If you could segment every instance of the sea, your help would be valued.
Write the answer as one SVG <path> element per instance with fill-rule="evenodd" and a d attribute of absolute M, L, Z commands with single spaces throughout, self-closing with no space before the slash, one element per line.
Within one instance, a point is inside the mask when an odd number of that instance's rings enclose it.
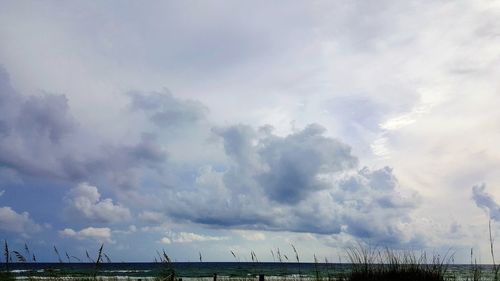
<path fill-rule="evenodd" d="M 215 273 L 218 279 L 223 279 L 233 277 L 258 279 L 259 275 L 263 275 L 265 279 L 276 279 L 276 277 L 291 277 L 291 279 L 315 279 L 320 276 L 326 280 L 335 280 L 349 272 L 352 268 L 352 264 L 342 263 L 301 263 L 249 262 L 173 262 L 168 264 L 160 263 L 123 263 L 102 263 L 97 266 L 92 263 L 9 263 L 9 271 L 18 279 L 26 279 L 30 277 L 40 277 L 59 276 L 70 276 L 74 277 L 95 275 L 105 277 L 115 277 L 133 280 L 147 280 L 155 277 L 165 270 L 174 270 L 176 277 L 186 280 L 212 280 Z M 448 265 L 447 274 L 455 280 L 470 280 L 473 272 L 473 265 Z M 487 280 L 493 269 L 491 265 L 479 265 L 483 278 Z M 0 267 L 1 271 L 6 269 Z"/>

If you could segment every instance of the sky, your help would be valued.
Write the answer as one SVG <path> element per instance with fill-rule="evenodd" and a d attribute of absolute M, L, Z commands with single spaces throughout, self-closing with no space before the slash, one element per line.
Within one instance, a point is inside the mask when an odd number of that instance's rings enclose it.
<path fill-rule="evenodd" d="M 313 261 L 313 255 L 333 261 L 345 261 L 345 249 L 357 244 L 442 253 L 452 249 L 455 262 L 469 263 L 471 247 L 479 262 L 490 263 L 488 223 L 491 219 L 493 237 L 500 237 L 500 109 L 500 1 L 319 1 L 0 1 L 0 236 L 14 250 L 23 251 L 25 242 L 41 261 L 58 261 L 52 247 L 85 261 L 85 250 L 94 255 L 101 243 L 112 261 L 153 261 L 157 250 L 164 249 L 175 261 L 213 261 L 234 261 L 231 251 L 242 261 L 248 261 L 253 250 L 261 261 L 273 261 L 272 250 L 293 256 L 291 244 L 296 246 L 302 260 Z"/>

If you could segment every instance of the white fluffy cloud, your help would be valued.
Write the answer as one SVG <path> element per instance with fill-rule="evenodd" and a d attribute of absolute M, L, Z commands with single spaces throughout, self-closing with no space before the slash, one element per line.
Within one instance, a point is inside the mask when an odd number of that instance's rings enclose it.
<path fill-rule="evenodd" d="M 233 232 L 239 235 L 246 240 L 253 241 L 261 241 L 266 240 L 266 235 L 262 232 L 255 231 L 239 230 L 234 230 Z"/>
<path fill-rule="evenodd" d="M 166 244 L 175 243 L 186 243 L 197 242 L 218 241 L 227 240 L 228 238 L 229 237 L 221 236 L 214 236 L 198 234 L 190 232 L 169 232 L 167 235 L 160 240 L 160 243 Z"/>
<path fill-rule="evenodd" d="M 114 204 L 111 198 L 102 199 L 97 187 L 85 183 L 81 183 L 69 191 L 65 198 L 66 209 L 70 214 L 79 216 L 90 221 L 105 223 L 114 223 L 124 221 L 130 219 L 131 215 L 129 209 L 119 204 Z"/>
<path fill-rule="evenodd" d="M 41 226 L 34 222 L 30 217 L 29 212 L 18 213 L 9 207 L 0 207 L 0 230 L 7 232 L 10 232 L 27 235 L 41 230 Z"/>
<path fill-rule="evenodd" d="M 89 227 L 79 230 L 81 231 L 76 231 L 70 228 L 66 228 L 63 230 L 59 231 L 59 233 L 62 237 L 66 237 L 78 239 L 82 240 L 83 239 L 93 239 L 102 242 L 108 242 L 113 243 L 111 229 L 106 227 L 102 228 Z"/>

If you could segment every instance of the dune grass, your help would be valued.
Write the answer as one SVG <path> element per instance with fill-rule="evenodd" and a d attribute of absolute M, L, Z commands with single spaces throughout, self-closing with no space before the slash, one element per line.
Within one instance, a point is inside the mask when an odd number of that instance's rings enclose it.
<path fill-rule="evenodd" d="M 360 247 L 350 248 L 347 252 L 348 258 L 352 265 L 352 270 L 344 279 L 351 281 L 379 281 L 383 280 L 387 281 L 406 280 L 437 281 L 454 280 L 456 276 L 452 276 L 447 269 L 453 256 L 448 253 L 444 256 L 435 255 L 429 260 L 426 253 L 417 254 L 411 251 L 399 251 L 387 249 L 381 250 L 379 249 Z"/>

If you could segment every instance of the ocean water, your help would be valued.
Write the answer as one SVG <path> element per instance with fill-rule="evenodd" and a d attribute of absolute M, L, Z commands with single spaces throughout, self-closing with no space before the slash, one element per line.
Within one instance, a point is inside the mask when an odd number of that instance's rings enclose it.
<path fill-rule="evenodd" d="M 328 277 L 334 279 L 345 274 L 351 270 L 352 264 L 318 263 L 257 263 L 235 262 L 175 262 L 169 264 L 175 271 L 177 277 L 189 279 L 192 278 L 213 277 L 215 272 L 220 278 L 229 277 L 248 277 L 257 276 L 263 273 L 266 277 L 287 276 L 313 278 L 318 274 L 322 277 Z M 54 275 L 59 276 L 88 276 L 96 272 L 96 268 L 95 264 L 89 263 L 11 263 L 8 268 L 15 276 L 19 278 L 31 276 L 37 277 L 41 277 Z M 130 277 L 135 278 L 141 277 L 145 278 L 157 276 L 161 271 L 165 269 L 165 265 L 160 263 L 101 263 L 97 269 L 97 275 L 102 276 Z M 465 280 L 471 277 L 472 269 L 471 265 L 448 265 L 448 274 L 459 280 Z M 491 265 L 481 265 L 483 276 L 487 278 L 492 271 Z"/>

